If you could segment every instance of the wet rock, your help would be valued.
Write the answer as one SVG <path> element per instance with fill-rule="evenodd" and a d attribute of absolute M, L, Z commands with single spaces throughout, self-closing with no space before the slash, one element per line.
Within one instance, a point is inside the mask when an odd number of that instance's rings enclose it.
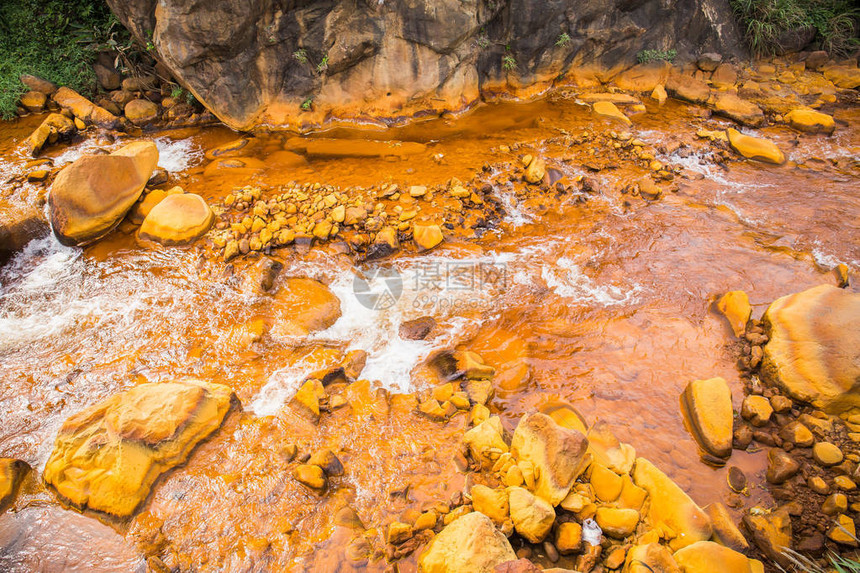
<path fill-rule="evenodd" d="M 339 476 L 344 474 L 344 468 L 340 460 L 336 457 L 332 451 L 326 448 L 317 451 L 310 457 L 307 464 L 319 466 L 325 472 L 326 476 Z"/>
<path fill-rule="evenodd" d="M 502 436 L 503 432 L 499 416 L 493 416 L 464 434 L 463 440 L 473 459 L 481 463 L 483 468 L 488 469 L 492 467 L 499 455 L 508 451 L 508 447 Z"/>
<path fill-rule="evenodd" d="M 734 87 L 738 80 L 738 75 L 736 70 L 731 64 L 723 63 L 716 68 L 712 74 L 711 79 L 711 83 L 718 88 L 729 88 Z"/>
<path fill-rule="evenodd" d="M 66 139 L 72 136 L 76 131 L 75 123 L 67 117 L 61 114 L 51 113 L 40 125 L 24 142 L 24 146 L 30 154 L 35 157 L 41 152 L 46 144 L 61 139 Z"/>
<path fill-rule="evenodd" d="M 323 469 L 316 465 L 304 464 L 300 464 L 293 469 L 292 475 L 296 480 L 310 488 L 317 490 L 325 490 L 327 483 Z"/>
<path fill-rule="evenodd" d="M 23 480 L 30 468 L 28 464 L 24 461 L 11 458 L 0 458 L 0 515 L 13 504 L 21 484 Z"/>
<path fill-rule="evenodd" d="M 594 460 L 620 475 L 629 474 L 633 467 L 636 457 L 635 449 L 630 445 L 619 441 L 612 431 L 610 425 L 602 420 L 597 420 L 587 432 L 588 448 L 588 453 L 592 455 Z M 573 421 L 568 415 L 566 419 Z"/>
<path fill-rule="evenodd" d="M 134 124 L 140 126 L 151 122 L 157 119 L 159 111 L 158 105 L 150 101 L 143 99 L 136 99 L 127 103 L 124 109 L 125 116 Z"/>
<path fill-rule="evenodd" d="M 393 544 L 401 544 L 409 540 L 413 535 L 413 529 L 410 524 L 399 522 L 394 522 L 389 525 L 386 537 L 388 543 Z"/>
<path fill-rule="evenodd" d="M 827 536 L 830 540 L 842 545 L 850 547 L 858 547 L 858 544 L 855 525 L 853 519 L 843 514 L 838 515 L 832 528 L 828 531 Z"/>
<path fill-rule="evenodd" d="M 732 549 L 710 541 L 700 541 L 676 551 L 673 556 L 683 572 L 688 573 L 754 573 L 750 561 L 746 556 Z"/>
<path fill-rule="evenodd" d="M 835 122 L 832 116 L 810 109 L 802 108 L 793 110 L 785 115 L 785 119 L 791 127 L 800 131 L 808 133 L 825 133 L 829 135 L 833 133 L 835 129 Z"/>
<path fill-rule="evenodd" d="M 30 241 L 47 235 L 50 231 L 49 225 L 42 212 L 37 208 L 18 203 L 16 204 L 4 204 L 0 211 L 0 265 L 26 246 Z"/>
<path fill-rule="evenodd" d="M 29 74 L 24 74 L 19 76 L 19 80 L 30 90 L 39 92 L 49 96 L 57 91 L 57 87 L 54 83 Z"/>
<path fill-rule="evenodd" d="M 777 384 L 792 398 L 832 412 L 842 411 L 852 406 L 860 406 L 860 329 L 855 328 L 860 321 L 860 295 L 829 285 L 820 286 L 778 299 L 769 306 L 762 319 L 771 338 L 764 348 L 762 374 L 771 384 Z"/>
<path fill-rule="evenodd" d="M 846 288 L 850 285 L 849 272 L 848 266 L 843 263 L 841 263 L 834 268 L 834 274 L 836 275 L 837 285 L 840 288 Z"/>
<path fill-rule="evenodd" d="M 144 240 L 152 241 L 165 245 L 184 245 L 194 242 L 208 232 L 214 221 L 214 215 L 205 200 L 199 195 L 188 193 L 169 195 L 153 207 L 142 223 L 139 232 L 139 237 Z"/>
<path fill-rule="evenodd" d="M 399 332 L 400 337 L 405 340 L 424 340 L 436 325 L 435 318 L 426 316 L 404 322 L 400 325 Z"/>
<path fill-rule="evenodd" d="M 589 480 L 594 492 L 595 497 L 601 501 L 609 503 L 617 500 L 621 493 L 624 483 L 621 476 L 606 468 L 600 464 L 595 462 L 591 465 L 590 470 L 591 474 Z"/>
<path fill-rule="evenodd" d="M 36 91 L 29 91 L 21 96 L 20 103 L 27 111 L 35 113 L 41 112 L 45 108 L 47 97 L 44 93 Z"/>
<path fill-rule="evenodd" d="M 823 495 L 827 495 L 830 491 L 830 487 L 824 479 L 818 476 L 812 476 L 807 481 L 807 485 L 810 489 L 816 493 Z"/>
<path fill-rule="evenodd" d="M 164 472 L 186 461 L 195 447 L 219 428 L 235 400 L 232 390 L 227 386 L 190 379 L 180 381 L 143 384 L 109 398 L 69 418 L 60 429 L 51 455 L 44 469 L 44 480 L 56 489 L 60 497 L 78 509 L 88 508 L 122 518 L 131 516 L 148 495 L 155 480 Z"/>
<path fill-rule="evenodd" d="M 526 558 L 522 558 L 517 560 L 507 562 L 497 566 L 494 570 L 494 573 L 540 573 L 545 570 L 540 568 Z"/>
<path fill-rule="evenodd" d="M 606 535 L 619 539 L 623 539 L 629 536 L 634 532 L 639 521 L 639 514 L 636 510 L 630 509 L 621 509 L 605 507 L 597 508 L 595 519 L 597 523 Z"/>
<path fill-rule="evenodd" d="M 538 184 L 542 182 L 546 172 L 546 164 L 544 159 L 540 157 L 534 157 L 528 162 L 524 177 L 527 182 L 533 184 Z"/>
<path fill-rule="evenodd" d="M 132 143 L 108 155 L 83 156 L 62 170 L 55 179 L 48 199 L 52 228 L 59 241 L 66 245 L 80 245 L 98 239 L 109 232 L 117 225 L 136 202 L 158 161 L 158 151 L 154 143 L 146 141 Z"/>
<path fill-rule="evenodd" d="M 628 550 L 623 573 L 682 573 L 671 552 L 668 548 L 655 542 L 646 544 L 637 545 Z"/>
<path fill-rule="evenodd" d="M 510 514 L 516 532 L 531 543 L 539 543 L 548 535 L 553 525 L 556 516 L 552 505 L 543 499 L 520 487 L 509 487 L 508 491 Z"/>
<path fill-rule="evenodd" d="M 808 447 L 813 445 L 814 441 L 814 437 L 811 431 L 804 425 L 797 421 L 792 421 L 780 430 L 779 435 L 784 441 L 789 442 L 799 447 Z"/>
<path fill-rule="evenodd" d="M 483 485 L 474 485 L 470 492 L 472 499 L 472 505 L 474 510 L 482 513 L 491 519 L 496 525 L 501 526 L 509 517 L 509 510 L 508 493 L 503 489 L 492 489 Z"/>
<path fill-rule="evenodd" d="M 818 442 L 813 447 L 813 457 L 818 464 L 825 467 L 834 466 L 842 462 L 844 458 L 842 451 L 834 444 L 827 442 Z"/>
<path fill-rule="evenodd" d="M 717 53 L 709 52 L 700 55 L 696 62 L 697 67 L 701 70 L 707 72 L 711 72 L 715 71 L 722 61 L 722 55 Z"/>
<path fill-rule="evenodd" d="M 717 308 L 727 319 L 736 337 L 741 337 L 744 333 L 751 314 L 751 308 L 747 294 L 743 291 L 730 291 L 722 296 L 717 303 Z"/>
<path fill-rule="evenodd" d="M 782 450 L 777 448 L 772 448 L 768 453 L 768 466 L 766 474 L 767 482 L 777 485 L 781 484 L 797 474 L 800 468 L 799 463 L 788 454 Z"/>
<path fill-rule="evenodd" d="M 791 409 L 793 405 L 792 401 L 788 398 L 781 395 L 771 396 L 770 401 L 771 405 L 774 411 L 779 414 L 783 414 L 788 413 Z"/>
<path fill-rule="evenodd" d="M 680 398 L 682 413 L 689 429 L 700 447 L 709 455 L 718 458 L 728 458 L 732 451 L 732 433 L 733 417 L 731 392 L 726 381 L 721 378 L 714 378 L 707 380 L 697 380 L 689 383 Z"/>
<path fill-rule="evenodd" d="M 716 114 L 726 117 L 746 126 L 754 127 L 758 127 L 764 124 L 765 119 L 763 111 L 756 104 L 741 98 L 730 92 L 722 92 L 717 95 L 714 102 L 714 110 Z"/>
<path fill-rule="evenodd" d="M 665 87 L 668 93 L 679 99 L 693 103 L 700 104 L 705 104 L 709 99 L 711 92 L 710 88 L 703 82 L 687 75 L 674 72 L 670 76 Z"/>
<path fill-rule="evenodd" d="M 367 249 L 366 256 L 368 260 L 378 259 L 390 256 L 399 250 L 400 246 L 397 236 L 397 231 L 392 227 L 384 227 L 378 232 L 374 241 Z"/>
<path fill-rule="evenodd" d="M 67 87 L 61 87 L 53 95 L 54 101 L 63 108 L 71 111 L 73 115 L 87 123 L 95 124 L 99 127 L 106 129 L 114 129 L 119 124 L 119 119 L 105 109 L 95 105 L 94 103 Z"/>
<path fill-rule="evenodd" d="M 518 460 L 529 461 L 534 465 L 537 475 L 536 486 L 534 491 L 537 496 L 547 501 L 553 506 L 558 505 L 567 495 L 573 482 L 583 469 L 583 463 L 588 443 L 585 437 L 579 432 L 561 427 L 550 417 L 540 413 L 532 413 L 521 418 L 514 433 L 511 443 L 511 455 Z"/>
<path fill-rule="evenodd" d="M 725 546 L 740 552 L 746 552 L 749 547 L 747 540 L 735 524 L 734 520 L 726 507 L 722 503 L 716 502 L 708 505 L 705 510 L 711 521 L 714 532 L 714 540 Z"/>
<path fill-rule="evenodd" d="M 773 409 L 768 399 L 762 396 L 751 395 L 744 398 L 742 405 L 741 416 L 755 426 L 762 427 L 767 425 L 773 412 Z"/>
<path fill-rule="evenodd" d="M 413 228 L 413 239 L 417 246 L 422 250 L 428 250 L 437 246 L 443 242 L 444 238 L 441 229 L 439 225 L 425 225 L 416 223 Z"/>
<path fill-rule="evenodd" d="M 325 285 L 315 280 L 307 278 L 291 277 L 282 281 L 279 289 L 274 295 L 278 305 L 290 311 L 280 317 L 276 327 L 280 333 L 295 336 L 305 336 L 313 332 L 326 329 L 334 324 L 341 315 L 341 306 L 340 301 L 334 293 Z"/>
<path fill-rule="evenodd" d="M 738 153 L 746 158 L 773 164 L 780 165 L 785 162 L 785 157 L 782 151 L 772 142 L 768 140 L 745 135 L 734 129 L 729 128 L 726 132 L 731 148 Z"/>
<path fill-rule="evenodd" d="M 846 512 L 848 508 L 848 500 L 846 495 L 841 493 L 833 493 L 826 498 L 821 507 L 821 510 L 823 514 L 831 516 Z"/>
<path fill-rule="evenodd" d="M 792 548 L 792 532 L 790 516 L 784 507 L 770 513 L 761 512 L 748 514 L 743 517 L 742 523 L 752 537 L 755 544 L 765 556 L 785 567 L 789 565 L 788 559 L 784 553 L 785 548 Z"/>
<path fill-rule="evenodd" d="M 710 520 L 705 512 L 675 483 L 645 458 L 637 458 L 633 476 L 635 484 L 648 492 L 650 499 L 648 518 L 653 528 L 664 527 L 676 535 L 669 542 L 670 546 L 675 550 L 693 543 L 710 539 L 712 532 Z"/>
<path fill-rule="evenodd" d="M 581 552 L 582 542 L 582 529 L 581 525 L 575 522 L 566 522 L 558 524 L 556 530 L 554 540 L 555 545 L 561 555 L 566 555 L 575 554 Z"/>
<path fill-rule="evenodd" d="M 421 573 L 493 573 L 497 565 L 516 560 L 516 556 L 505 535 L 496 529 L 489 518 L 478 512 L 472 512 L 457 519 L 446 526 L 434 539 L 418 559 L 418 568 Z"/>
<path fill-rule="evenodd" d="M 860 85 L 860 70 L 856 66 L 836 65 L 826 66 L 823 70 L 824 77 L 830 81 L 838 88 L 851 89 L 857 89 Z"/>
<path fill-rule="evenodd" d="M 592 109 L 596 115 L 620 122 L 626 125 L 632 125 L 632 121 L 618 109 L 614 103 L 607 101 L 599 101 L 594 103 Z"/>
<path fill-rule="evenodd" d="M 474 352 L 468 351 L 456 351 L 454 357 L 456 364 L 457 372 L 468 380 L 483 380 L 492 378 L 495 373 L 495 369 L 491 366 L 485 364 L 481 356 Z"/>

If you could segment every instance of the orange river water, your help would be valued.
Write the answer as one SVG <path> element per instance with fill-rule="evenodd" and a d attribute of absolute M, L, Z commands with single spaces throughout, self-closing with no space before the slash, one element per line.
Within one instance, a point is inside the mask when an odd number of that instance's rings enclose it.
<path fill-rule="evenodd" d="M 326 282 L 341 300 L 342 316 L 333 326 L 300 342 L 271 334 L 249 344 L 243 333 L 255 319 L 288 316 L 290 309 L 259 293 L 249 278 L 252 263 L 235 262 L 235 275 L 224 274 L 224 262 L 195 247 L 148 249 L 119 232 L 85 249 L 62 247 L 51 237 L 33 241 L 0 272 L 0 455 L 22 458 L 35 468 L 15 505 L 0 517 L 0 571 L 144 571 L 146 556 L 172 554 L 179 566 L 197 571 L 353 570 L 340 559 L 350 535 L 332 524 L 335 511 L 348 502 L 367 526 L 383 527 L 405 510 L 452 497 L 465 483 L 452 461 L 467 422 L 462 415 L 444 425 L 421 418 L 378 392 L 402 393 L 418 389 L 409 372 L 435 349 L 461 345 L 477 352 L 500 373 L 491 408 L 511 431 L 521 415 L 551 400 L 567 399 L 591 421 L 600 419 L 683 486 L 700 505 L 723 500 L 737 513 L 755 504 L 772 504 L 764 486 L 762 453 L 735 452 L 729 464 L 741 467 L 755 485 L 747 498 L 729 492 L 725 470 L 703 464 L 680 416 L 678 396 L 689 380 L 721 376 L 729 382 L 737 410 L 743 388 L 736 365 L 739 347 L 726 322 L 710 308 L 714 297 L 729 290 L 746 290 L 757 318 L 774 298 L 833 280 L 832 270 L 839 262 L 860 270 L 860 109 L 838 110 L 834 136 L 802 136 L 782 126 L 758 131 L 783 147 L 790 162 L 780 167 L 734 160 L 722 166 L 712 162 L 707 143 L 693 137 L 698 127 L 724 128 L 731 124 L 673 102 L 635 116 L 631 134 L 658 150 L 658 160 L 685 168 L 674 191 L 651 203 L 618 191 L 648 171 L 624 160 L 593 174 L 583 166 L 611 155 L 597 144 L 566 147 L 546 140 L 588 129 L 603 133 L 620 128 L 597 121 L 573 99 L 556 96 L 532 102 L 486 105 L 460 118 L 438 118 L 389 130 L 332 129 L 323 136 L 343 138 L 360 150 L 364 139 L 424 142 L 427 151 L 407 157 L 310 157 L 306 168 L 283 169 L 266 162 L 292 135 L 259 135 L 249 154 L 268 168 L 254 172 L 204 174 L 204 152 L 238 136 L 222 127 L 152 133 L 172 181 L 216 204 L 236 186 L 254 184 L 268 191 L 289 181 L 326 183 L 346 187 L 393 182 L 402 186 L 444 184 L 452 177 L 468 180 L 489 163 L 491 177 L 517 154 L 499 152 L 499 146 L 519 144 L 519 153 L 542 153 L 567 176 L 587 175 L 597 182 L 597 193 L 584 203 L 571 196 L 520 201 L 505 184 L 493 189 L 507 211 L 498 226 L 478 236 L 453 239 L 428 254 L 399 253 L 391 262 L 402 277 L 402 294 L 393 308 L 367 310 L 352 292 L 355 262 L 334 246 L 280 250 L 285 276 L 309 276 Z M 230 385 L 244 406 L 185 465 L 160 480 L 143 511 L 128 523 L 110 525 L 63 507 L 38 480 L 59 426 L 70 415 L 134 384 L 191 375 Z M 304 375 L 323 362 L 329 350 L 367 350 L 366 384 L 349 389 L 352 406 L 324 416 L 318 426 L 296 418 L 284 408 Z M 326 445 L 338 452 L 347 470 L 326 495 L 316 495 L 294 481 L 281 451 L 288 442 L 307 452 Z M 0 124 L 0 189 L 4 201 L 35 202 L 39 187 L 27 184 L 11 190 L 6 180 L 24 170 L 19 144 L 40 118 Z M 397 335 L 400 322 L 429 314 L 439 323 L 431 340 L 406 342 Z M 48 151 L 57 166 L 99 146 L 92 136 Z M 492 286 L 476 278 L 486 268 L 497 273 Z M 413 555 L 400 562 L 400 572 L 416 569 Z M 386 561 L 369 561 L 364 567 L 383 571 Z"/>

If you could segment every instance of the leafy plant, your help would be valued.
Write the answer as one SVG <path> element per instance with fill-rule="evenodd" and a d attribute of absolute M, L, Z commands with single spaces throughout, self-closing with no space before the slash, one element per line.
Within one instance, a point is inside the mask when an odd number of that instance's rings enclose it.
<path fill-rule="evenodd" d="M 296 59 L 299 63 L 304 64 L 308 63 L 308 55 L 305 49 L 301 48 L 293 52 L 292 57 Z"/>
<path fill-rule="evenodd" d="M 483 49 L 481 50 L 488 48 L 490 44 L 489 40 L 485 33 L 482 33 L 476 37 L 475 42 L 478 48 Z"/>
<path fill-rule="evenodd" d="M 649 49 L 640 51 L 637 55 L 637 61 L 641 64 L 657 61 L 665 61 L 672 62 L 677 55 L 677 51 L 675 49 L 663 50 L 658 50 Z"/>
<path fill-rule="evenodd" d="M 567 45 L 571 42 L 571 38 L 568 33 L 567 34 L 566 32 L 559 35 L 558 39 L 555 44 L 556 46 L 560 46 L 562 47 Z"/>
<path fill-rule="evenodd" d="M 517 65 L 516 59 L 510 54 L 505 54 L 502 59 L 502 68 L 506 71 L 510 71 L 516 69 Z"/>
<path fill-rule="evenodd" d="M 307 99 L 303 101 L 300 107 L 302 111 L 308 111 L 312 109 L 312 106 L 313 102 L 312 98 L 307 98 Z"/>
<path fill-rule="evenodd" d="M 319 74 L 323 74 L 328 68 L 328 55 L 325 55 L 320 62 L 317 67 L 317 71 Z"/>

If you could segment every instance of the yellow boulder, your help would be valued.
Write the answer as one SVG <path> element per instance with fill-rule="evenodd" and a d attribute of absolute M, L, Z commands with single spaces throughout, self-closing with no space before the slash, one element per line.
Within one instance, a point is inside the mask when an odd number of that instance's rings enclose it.
<path fill-rule="evenodd" d="M 436 536 L 418 559 L 418 572 L 423 573 L 493 573 L 497 566 L 517 558 L 505 535 L 495 528 L 491 520 L 480 512 L 472 512 L 452 521 Z"/>
<path fill-rule="evenodd" d="M 618 121 L 627 125 L 631 125 L 632 121 L 627 116 L 622 113 L 614 103 L 607 101 L 598 101 L 593 104 L 593 110 L 596 115 Z"/>
<path fill-rule="evenodd" d="M 706 380 L 696 380 L 689 383 L 681 395 L 680 402 L 685 424 L 702 450 L 706 453 L 705 459 L 717 465 L 724 463 L 723 458 L 728 458 L 732 452 L 733 432 L 732 434 L 733 416 L 731 392 L 725 380 L 718 377 Z"/>
<path fill-rule="evenodd" d="M 205 200 L 198 195 L 189 193 L 169 195 L 152 207 L 141 225 L 139 232 L 139 237 L 144 240 L 152 241 L 166 245 L 181 245 L 190 243 L 196 240 L 207 232 L 214 221 L 214 215 Z"/>
<path fill-rule="evenodd" d="M 785 115 L 785 119 L 793 129 L 809 133 L 821 133 L 832 134 L 835 129 L 835 122 L 832 116 L 807 108 L 800 108 L 793 110 Z"/>
<path fill-rule="evenodd" d="M 750 560 L 744 555 L 729 548 L 710 541 L 699 541 L 675 552 L 673 556 L 683 573 L 753 573 Z"/>
<path fill-rule="evenodd" d="M 413 231 L 413 239 L 418 246 L 423 250 L 428 250 L 442 243 L 444 239 L 441 229 L 439 225 L 424 225 L 415 223 Z"/>
<path fill-rule="evenodd" d="M 734 151 L 747 158 L 773 164 L 780 165 L 785 162 L 785 157 L 782 151 L 772 142 L 768 140 L 745 135 L 734 129 L 729 128 L 727 131 L 728 142 Z"/>
<path fill-rule="evenodd" d="M 282 335 L 304 336 L 312 332 L 323 330 L 334 324 L 341 315 L 341 307 L 339 298 L 325 285 L 318 281 L 308 278 L 291 277 L 286 279 L 275 294 L 275 305 L 278 310 L 276 314 L 280 317 L 273 330 Z"/>
<path fill-rule="evenodd" d="M 751 306 L 747 294 L 743 291 L 730 291 L 723 295 L 717 303 L 717 308 L 728 320 L 734 334 L 739 337 L 745 333 L 746 325 L 751 315 Z"/>
<path fill-rule="evenodd" d="M 192 379 L 173 382 L 143 384 L 109 398 L 69 418 L 60 429 L 52 453 L 45 466 L 44 480 L 55 488 L 62 499 L 78 509 L 87 508 L 122 518 L 131 516 L 147 497 L 156 479 L 164 472 L 186 461 L 194 448 L 220 427 L 235 398 L 230 387 Z"/>

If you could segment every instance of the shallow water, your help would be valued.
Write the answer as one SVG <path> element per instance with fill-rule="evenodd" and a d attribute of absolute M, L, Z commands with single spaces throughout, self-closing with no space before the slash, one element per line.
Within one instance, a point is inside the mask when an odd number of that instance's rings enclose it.
<path fill-rule="evenodd" d="M 727 290 L 745 289 L 758 317 L 774 298 L 834 279 L 830 270 L 838 263 L 860 268 L 860 116 L 855 109 L 836 113 L 839 127 L 833 138 L 802 136 L 781 127 L 760 131 L 786 149 L 792 162 L 779 168 L 738 161 L 717 165 L 707 144 L 691 135 L 700 127 L 726 127 L 726 121 L 700 118 L 674 102 L 635 116 L 632 135 L 657 148 L 660 161 L 684 167 L 687 176 L 675 180 L 677 190 L 652 203 L 619 192 L 648 171 L 593 144 L 566 146 L 558 138 L 588 129 L 601 133 L 620 129 L 595 119 L 573 99 L 553 97 L 534 102 L 487 105 L 470 114 L 381 131 L 336 129 L 320 135 L 350 140 L 359 150 L 364 139 L 426 143 L 424 152 L 404 158 L 310 156 L 305 167 L 284 169 L 270 159 L 289 145 L 289 134 L 257 136 L 246 155 L 263 163 L 258 172 L 224 169 L 207 176 L 204 151 L 238 137 L 224 127 L 159 133 L 160 165 L 171 172 L 171 181 L 216 203 L 237 185 L 253 184 L 272 191 L 289 181 L 329 183 L 345 188 L 386 183 L 434 185 L 483 173 L 506 210 L 498 227 L 480 236 L 452 240 L 428 254 L 401 253 L 388 262 L 399 274 L 403 292 L 394 306 L 380 311 L 366 308 L 355 295 L 355 277 L 373 275 L 374 267 L 359 265 L 333 247 L 278 250 L 286 276 L 307 276 L 326 282 L 341 301 L 342 316 L 332 327 L 299 340 L 278 331 L 291 309 L 256 288 L 252 261 L 235 263 L 233 273 L 201 247 L 147 250 L 119 231 L 85 250 L 62 247 L 51 237 L 34 241 L 0 271 L 0 455 L 19 457 L 41 471 L 59 427 L 69 415 L 135 384 L 191 375 L 232 386 L 244 407 L 187 464 L 160 481 L 141 515 L 114 528 L 61 507 L 32 472 L 14 509 L 0 516 L 0 570 L 136 571 L 146 556 L 174 552 L 183 566 L 201 570 L 330 570 L 348 537 L 332 524 L 335 510 L 349 502 L 365 523 L 382 527 L 404 510 L 452 496 L 464 483 L 452 460 L 465 424 L 462 416 L 443 426 L 418 417 L 396 399 L 388 401 L 376 388 L 399 394 L 421 389 L 414 368 L 434 350 L 461 346 L 478 352 L 498 372 L 492 408 L 512 431 L 521 415 L 552 399 L 570 400 L 591 422 L 599 418 L 677 481 L 700 504 L 725 501 L 736 510 L 771 501 L 762 487 L 746 499 L 729 493 L 724 470 L 704 465 L 680 417 L 678 396 L 689 380 L 721 376 L 729 382 L 738 409 L 743 390 L 735 364 L 739 348 L 726 323 L 710 309 L 712 299 Z M 318 427 L 296 417 L 284 407 L 306 375 L 356 348 L 369 353 L 363 380 L 346 390 L 354 407 L 324 416 Z M 599 190 L 584 203 L 572 196 L 519 198 L 501 176 L 525 153 L 538 153 L 569 178 L 587 174 Z M 313 494 L 292 480 L 280 452 L 288 441 L 307 451 L 326 445 L 342 453 L 347 472 L 324 497 Z M 0 168 L 10 175 L 26 172 L 16 144 L 38 122 L 29 117 L 0 127 Z M 406 342 L 397 335 L 401 322 L 428 314 L 439 322 L 430 340 Z M 762 484 L 763 454 L 734 452 L 731 462 Z M 48 152 L 58 166 L 96 147 L 91 138 Z M 39 188 L 28 184 L 3 190 L 4 201 L 35 201 Z M 269 333 L 259 339 L 248 335 L 256 320 L 268 321 Z M 605 159 L 613 165 L 594 173 L 588 165 Z M 500 145 L 522 144 L 518 153 L 501 152 Z M 414 556 L 400 570 L 414 569 Z"/>

